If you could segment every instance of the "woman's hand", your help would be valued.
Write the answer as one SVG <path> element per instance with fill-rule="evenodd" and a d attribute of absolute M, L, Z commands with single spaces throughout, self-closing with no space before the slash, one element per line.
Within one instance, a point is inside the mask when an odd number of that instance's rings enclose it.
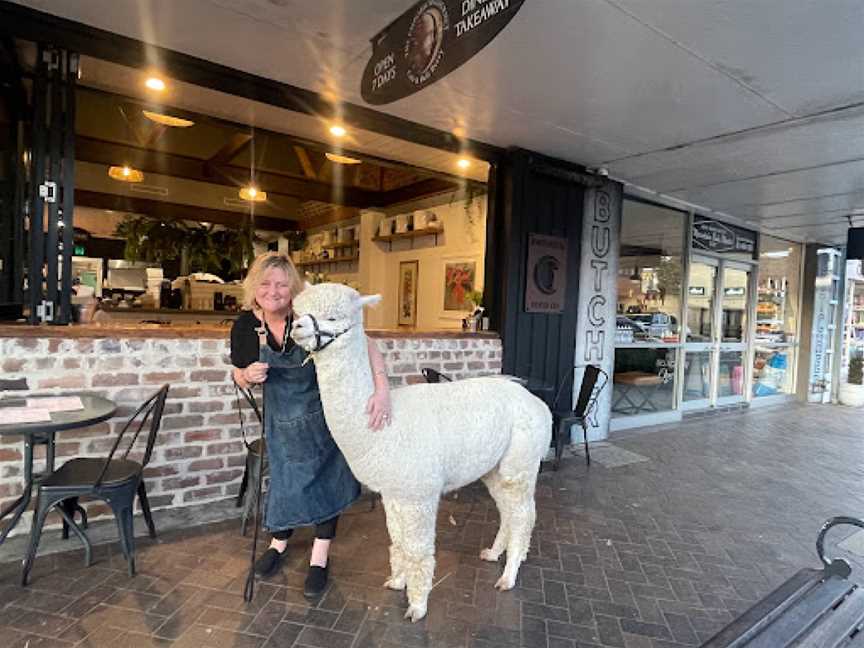
<path fill-rule="evenodd" d="M 245 381 L 250 384 L 259 384 L 265 382 L 267 378 L 267 374 L 269 367 L 268 363 L 258 362 L 253 362 L 242 370 L 242 375 Z"/>
<path fill-rule="evenodd" d="M 391 422 L 391 407 L 390 403 L 389 390 L 376 389 L 372 396 L 368 400 L 366 411 L 369 416 L 368 426 L 370 430 L 379 431 L 386 425 L 389 426 Z"/>

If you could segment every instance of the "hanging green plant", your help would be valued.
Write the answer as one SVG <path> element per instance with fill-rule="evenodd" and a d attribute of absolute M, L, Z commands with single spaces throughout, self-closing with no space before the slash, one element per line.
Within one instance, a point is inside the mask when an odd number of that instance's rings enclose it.
<path fill-rule="evenodd" d="M 184 228 L 176 222 L 167 222 L 140 216 L 131 216 L 118 223 L 114 234 L 125 239 L 124 258 L 129 261 L 136 262 L 155 262 L 160 263 L 176 259 L 180 257 L 184 235 Z"/>

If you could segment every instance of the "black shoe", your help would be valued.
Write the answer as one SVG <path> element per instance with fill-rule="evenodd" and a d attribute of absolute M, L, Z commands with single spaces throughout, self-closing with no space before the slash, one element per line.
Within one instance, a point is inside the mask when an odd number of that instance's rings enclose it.
<path fill-rule="evenodd" d="M 312 599 L 320 597 L 326 589 L 328 581 L 329 561 L 328 566 L 323 568 L 319 566 L 310 566 L 309 571 L 304 586 L 304 593 L 305 597 Z"/>
<path fill-rule="evenodd" d="M 272 547 L 267 549 L 255 563 L 255 572 L 263 578 L 267 578 L 273 576 L 280 570 L 283 558 L 287 550 L 280 553 L 279 551 Z"/>

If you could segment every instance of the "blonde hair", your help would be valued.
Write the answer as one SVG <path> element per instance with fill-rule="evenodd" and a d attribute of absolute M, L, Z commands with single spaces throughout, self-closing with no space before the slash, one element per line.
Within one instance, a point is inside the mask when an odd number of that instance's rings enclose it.
<path fill-rule="evenodd" d="M 284 271 L 291 285 L 291 291 L 292 297 L 299 293 L 303 285 L 297 270 L 290 258 L 285 254 L 277 252 L 268 252 L 258 256 L 254 261 L 243 283 L 244 296 L 242 305 L 244 309 L 252 310 L 260 307 L 255 298 L 256 292 L 268 270 L 276 268 Z"/>

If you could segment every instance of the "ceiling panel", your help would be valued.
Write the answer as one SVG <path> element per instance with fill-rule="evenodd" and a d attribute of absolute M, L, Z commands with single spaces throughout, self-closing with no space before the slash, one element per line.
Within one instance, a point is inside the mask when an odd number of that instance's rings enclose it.
<path fill-rule="evenodd" d="M 861 44 L 861 35 L 864 30 L 864 4 L 859 0 L 718 0 L 706 1 L 683 0 L 609 0 L 665 34 L 713 65 L 787 110 L 800 115 L 864 100 L 864 49 Z"/>

